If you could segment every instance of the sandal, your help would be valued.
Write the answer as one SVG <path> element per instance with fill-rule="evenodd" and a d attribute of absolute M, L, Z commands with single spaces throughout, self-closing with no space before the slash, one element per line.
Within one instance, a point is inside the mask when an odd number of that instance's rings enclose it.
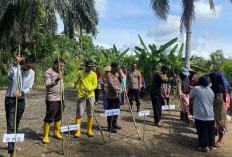
<path fill-rule="evenodd" d="M 222 145 L 222 143 L 220 142 L 216 142 L 215 145 L 217 147 L 221 147 Z"/>

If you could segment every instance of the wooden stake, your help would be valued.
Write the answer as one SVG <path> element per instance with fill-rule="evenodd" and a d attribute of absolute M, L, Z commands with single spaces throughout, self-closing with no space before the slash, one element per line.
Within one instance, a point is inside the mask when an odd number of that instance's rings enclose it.
<path fill-rule="evenodd" d="M 14 122 L 15 136 L 14 151 L 14 157 L 16 157 L 16 148 L 17 134 L 17 129 L 16 131 L 17 127 L 16 124 L 17 126 L 17 111 L 18 101 L 18 97 L 16 97 L 15 108 L 15 117 Z M 20 90 L 19 89 L 18 87 L 19 83 L 19 72 L 20 66 L 18 61 L 17 66 L 17 74 L 16 87 L 16 91 Z M 19 47 L 18 56 L 20 56 L 20 44 Z"/>

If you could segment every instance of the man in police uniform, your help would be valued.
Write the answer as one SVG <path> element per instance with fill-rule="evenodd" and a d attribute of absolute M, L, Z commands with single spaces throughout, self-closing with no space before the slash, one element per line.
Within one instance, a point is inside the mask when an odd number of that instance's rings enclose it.
<path fill-rule="evenodd" d="M 108 102 L 107 110 L 115 109 L 119 109 L 120 108 L 120 104 L 119 97 L 121 93 L 127 93 L 127 91 L 125 90 L 121 90 L 120 85 L 121 79 L 118 73 L 119 73 L 120 67 L 119 68 L 119 63 L 115 62 L 111 64 L 111 72 L 107 74 L 106 79 L 108 86 L 107 100 Z M 115 129 L 121 129 L 121 127 L 117 124 L 117 120 L 118 116 L 109 116 L 107 117 L 108 127 L 108 131 L 110 131 L 112 133 L 117 133 L 117 130 Z"/>
<path fill-rule="evenodd" d="M 140 100 L 141 84 L 141 72 L 135 68 L 137 68 L 137 66 L 134 62 L 132 65 L 132 70 L 130 71 L 128 71 L 127 76 L 127 85 L 129 101 L 132 108 L 133 102 L 133 98 L 135 98 L 137 108 L 137 112 L 141 111 L 140 110 Z"/>

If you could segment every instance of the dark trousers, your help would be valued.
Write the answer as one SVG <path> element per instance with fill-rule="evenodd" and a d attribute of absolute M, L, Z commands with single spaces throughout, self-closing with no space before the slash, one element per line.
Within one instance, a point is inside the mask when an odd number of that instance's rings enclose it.
<path fill-rule="evenodd" d="M 129 100 L 131 107 L 133 104 L 133 99 L 135 98 L 136 103 L 137 107 L 140 107 L 140 91 L 137 89 L 129 89 L 128 94 Z"/>
<path fill-rule="evenodd" d="M 101 89 L 100 91 L 100 89 L 96 89 L 94 90 L 95 96 L 95 102 L 98 102 Z"/>
<path fill-rule="evenodd" d="M 107 99 L 108 103 L 107 110 L 115 109 L 119 109 L 120 107 L 120 103 L 119 99 Z M 114 115 L 116 116 L 108 116 L 107 119 L 108 125 L 110 128 L 111 124 L 111 123 L 116 124 L 117 122 L 118 115 Z"/>
<path fill-rule="evenodd" d="M 162 104 L 162 99 L 161 95 L 154 94 L 150 94 L 153 108 L 154 118 L 155 123 L 157 123 L 161 120 L 162 110 L 162 106 L 161 108 Z"/>
<path fill-rule="evenodd" d="M 195 119 L 195 124 L 197 131 L 199 143 L 199 147 L 206 148 L 204 147 L 215 146 L 215 142 L 214 127 L 214 121 L 204 121 Z"/>
<path fill-rule="evenodd" d="M 7 129 L 7 134 L 14 134 L 15 132 L 15 112 L 16 98 L 7 98 L 6 96 L 5 101 L 5 109 L 6 113 Z M 18 132 L 19 123 L 24 112 L 25 106 L 25 100 L 23 99 L 18 99 L 17 110 L 16 127 L 16 132 Z M 9 142 L 8 145 L 8 153 L 13 153 L 14 151 L 14 144 L 13 142 Z"/>
<path fill-rule="evenodd" d="M 61 101 L 46 101 L 46 115 L 44 121 L 50 123 L 52 123 L 54 121 L 56 122 L 61 120 Z M 65 107 L 64 102 L 63 100 L 63 111 Z"/>

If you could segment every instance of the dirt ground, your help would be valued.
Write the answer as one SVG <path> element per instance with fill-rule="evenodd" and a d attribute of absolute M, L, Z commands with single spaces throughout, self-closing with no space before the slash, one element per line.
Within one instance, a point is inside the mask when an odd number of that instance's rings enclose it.
<path fill-rule="evenodd" d="M 232 140 L 231 130 L 232 126 L 229 122 L 227 134 L 223 140 L 223 147 L 212 150 L 208 153 L 202 153 L 197 150 L 198 142 L 194 123 L 190 129 L 190 125 L 184 123 L 179 120 L 179 113 L 178 109 L 172 110 L 170 120 L 171 134 L 169 134 L 169 116 L 168 111 L 164 111 L 162 120 L 166 125 L 162 128 L 158 128 L 153 125 L 153 115 L 151 103 L 152 102 L 143 100 L 141 106 L 141 110 L 150 110 L 150 115 L 146 117 L 145 124 L 145 141 L 139 140 L 136 132 L 130 112 L 127 112 L 129 106 L 125 105 L 121 105 L 121 113 L 119 117 L 119 123 L 122 127 L 122 130 L 119 130 L 117 134 L 111 134 L 111 146 L 109 146 L 109 133 L 106 131 L 107 127 L 106 116 L 104 118 L 102 101 L 94 108 L 99 122 L 103 130 L 103 133 L 107 144 L 103 144 L 101 135 L 95 121 L 93 125 L 93 131 L 95 136 L 91 138 L 86 135 L 86 114 L 82 119 L 82 132 L 81 137 L 77 139 L 72 136 L 76 133 L 71 131 L 68 153 L 66 156 L 72 157 L 76 156 L 83 157 L 89 156 L 104 157 L 122 157 L 127 156 L 131 157 L 152 156 L 181 157 L 222 156 L 220 157 L 232 156 Z M 32 157 L 47 156 L 56 157 L 63 156 L 61 146 L 61 141 L 53 138 L 53 123 L 49 133 L 50 135 L 50 143 L 46 145 L 42 144 L 41 142 L 43 134 L 43 121 L 45 114 L 45 89 L 33 89 L 28 96 L 26 102 L 26 108 L 19 127 L 19 132 L 25 134 L 25 141 L 22 143 L 18 143 L 18 146 L 22 147 L 22 151 L 17 152 L 17 156 L 26 157 Z M 76 90 L 70 89 L 66 89 L 65 94 L 65 102 L 66 106 L 64 114 L 64 125 L 73 124 L 75 123 L 76 105 Z M 4 100 L 6 89 L 0 89 L 0 138 L 2 139 L 4 133 L 6 133 L 6 126 Z M 143 135 L 143 117 L 139 117 L 137 113 L 134 112 L 135 117 L 141 138 Z M 0 141 L 0 156 L 7 156 L 7 144 Z M 67 148 L 68 135 L 67 132 L 64 136 L 66 148 Z M 135 106 L 132 107 L 135 110 Z"/>

